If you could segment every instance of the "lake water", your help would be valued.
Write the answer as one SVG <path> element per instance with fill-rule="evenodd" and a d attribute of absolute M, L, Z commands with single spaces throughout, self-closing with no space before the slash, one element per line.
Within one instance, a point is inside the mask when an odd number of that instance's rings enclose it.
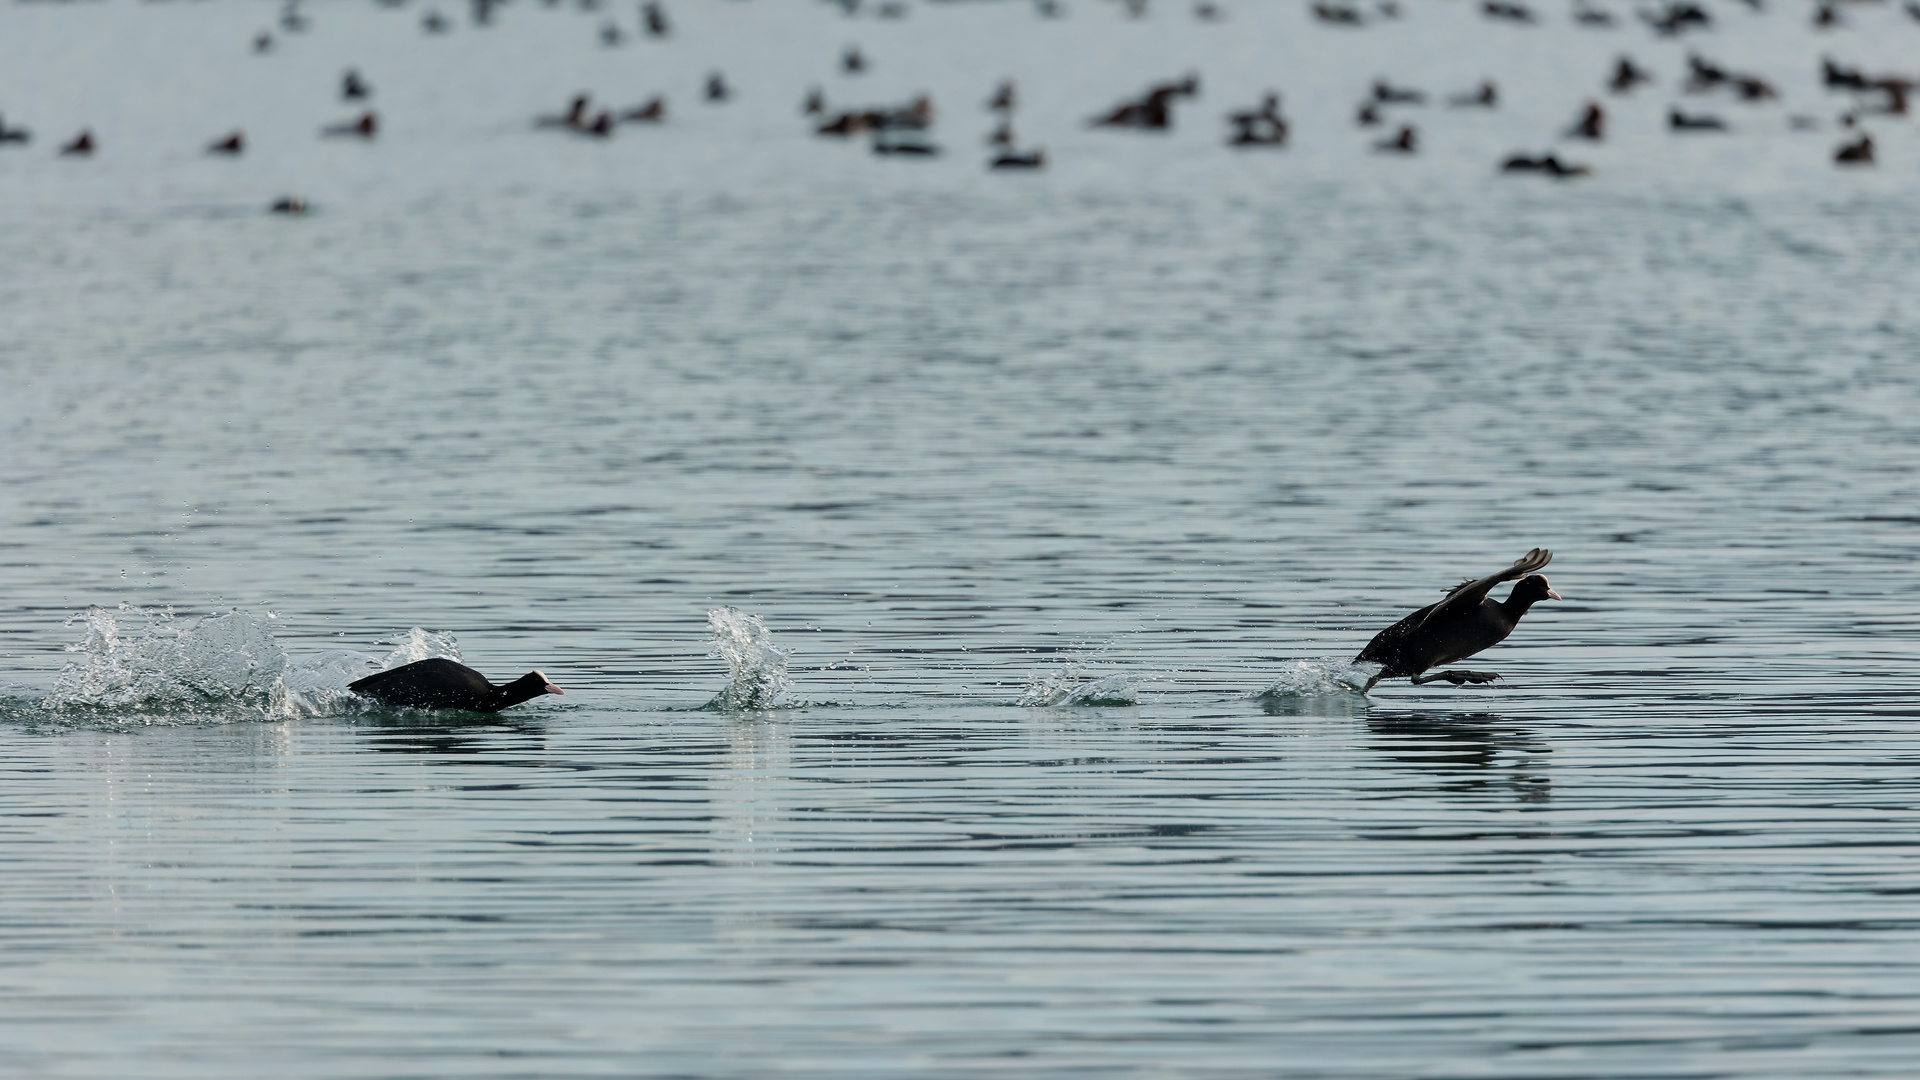
<path fill-rule="evenodd" d="M 1820 53 L 1891 68 L 1917 28 L 1891 5 L 1821 38 L 1790 5 L 1719 4 L 1712 37 L 1484 24 L 1469 4 L 1428 4 L 1359 34 L 1312 27 L 1296 5 L 1241 6 L 1212 26 L 1164 4 L 1142 21 L 1090 0 L 1045 23 L 1025 4 L 916 4 L 897 22 L 810 4 L 675 4 L 673 43 L 596 44 L 600 14 L 519 3 L 490 28 L 420 36 L 420 7 L 311 6 L 314 28 L 247 55 L 274 8 L 239 4 L 12 5 L 0 27 L 39 46 L 0 78 L 0 112 L 37 132 L 0 162 L 0 1072 L 31 1077 L 1702 1077 L 1911 1076 L 1920 1057 L 1920 583 L 1918 159 L 1906 121 L 1876 120 L 1877 170 L 1835 171 L 1838 105 L 1813 79 Z M 1343 686 L 1344 663 L 1382 626 L 1539 545 L 1560 593 L 1471 666 L 1503 675 L 1492 687 Z M 568 691 L 487 719 L 371 710 L 339 693 L 351 671 L 453 653 L 500 681 L 537 666 Z M 794 109 L 810 81 L 844 101 L 936 92 L 942 159 L 902 163 L 810 137 Z M 1446 92 L 1498 75 L 1511 103 L 1492 116 L 1421 111 L 1426 154 L 1386 162 L 1346 115 L 1376 73 Z M 1782 102 L 1716 106 L 1741 124 L 1717 145 L 1671 139 L 1660 123 L 1690 47 L 1778 80 Z M 674 123 L 601 144 L 527 126 L 584 87 L 608 97 L 671 93 Z M 1208 82 L 1170 137 L 1086 131 L 1086 115 L 1190 67 Z M 1610 105 L 1618 133 L 1591 149 L 1553 139 L 1620 50 L 1661 72 L 1662 90 Z M 1022 79 L 1022 131 L 1054 159 L 1040 176 L 985 173 L 983 99 L 1003 75 Z M 1285 90 L 1296 143 L 1277 155 L 1230 155 L 1216 120 L 1270 84 Z M 371 147 L 316 140 L 347 63 L 374 81 L 389 126 Z M 1495 175 L 1499 154 L 1532 146 L 1595 164 L 1577 185 Z M 723 63 L 742 91 L 728 107 L 698 105 L 698 80 Z M 204 160 L 198 147 L 243 122 L 254 142 L 239 161 Z M 84 122 L 102 145 L 85 163 L 51 151 Z M 876 65 L 857 87 L 832 66 L 857 41 Z M 304 219 L 263 212 L 288 192 L 314 201 Z"/>

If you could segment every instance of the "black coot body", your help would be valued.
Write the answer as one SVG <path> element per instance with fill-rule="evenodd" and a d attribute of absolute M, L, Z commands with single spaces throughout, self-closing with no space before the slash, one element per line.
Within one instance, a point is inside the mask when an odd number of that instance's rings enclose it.
<path fill-rule="evenodd" d="M 542 672 L 535 670 L 508 684 L 496 686 L 474 669 L 445 658 L 432 658 L 375 674 L 349 684 L 348 690 L 390 706 L 429 709 L 451 709 L 487 713 L 494 713 L 547 693 L 560 694 L 565 692 L 551 683 Z"/>
<path fill-rule="evenodd" d="M 1408 677 L 1417 683 L 1445 679 L 1456 684 L 1489 682 L 1498 676 L 1485 672 L 1447 671 L 1423 678 L 1422 673 L 1433 667 L 1463 660 L 1504 640 L 1535 601 L 1560 598 L 1544 576 L 1532 572 L 1548 564 L 1552 553 L 1536 547 L 1506 569 L 1479 579 L 1463 582 L 1438 603 L 1420 609 L 1377 634 L 1354 661 L 1380 663 L 1383 669 L 1368 683 L 1368 689 L 1382 679 Z M 1487 596 L 1494 585 L 1520 577 L 1506 601 L 1495 601 Z"/>

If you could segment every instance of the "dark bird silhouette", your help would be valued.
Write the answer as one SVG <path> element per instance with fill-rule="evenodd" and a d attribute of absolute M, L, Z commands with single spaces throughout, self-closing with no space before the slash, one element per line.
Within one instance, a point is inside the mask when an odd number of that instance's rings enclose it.
<path fill-rule="evenodd" d="M 388 706 L 427 709 L 449 709 L 492 714 L 545 694 L 564 694 L 563 690 L 550 682 L 543 672 L 535 670 L 510 683 L 496 686 L 478 671 L 449 659 L 434 658 L 377 673 L 349 684 L 350 691 Z"/>
<path fill-rule="evenodd" d="M 1870 134 L 1863 133 L 1857 141 L 1842 145 L 1835 153 L 1835 163 L 1841 165 L 1871 165 L 1875 163 L 1873 139 Z"/>
<path fill-rule="evenodd" d="M 222 154 L 232 156 L 239 156 L 244 151 L 244 138 L 242 132 L 237 130 L 226 137 L 211 144 L 207 148 L 208 154 Z"/>
<path fill-rule="evenodd" d="M 1495 83 L 1489 79 L 1482 82 L 1476 92 L 1455 95 L 1449 99 L 1449 105 L 1456 107 L 1479 107 L 1492 108 L 1498 105 L 1498 92 Z"/>
<path fill-rule="evenodd" d="M 1643 10 L 1639 14 L 1656 32 L 1664 36 L 1676 36 L 1690 29 L 1705 29 L 1711 25 L 1711 18 L 1705 9 L 1690 0 L 1674 0 L 1661 9 L 1651 11 Z"/>
<path fill-rule="evenodd" d="M 1598 103 L 1589 101 L 1580 118 L 1566 133 L 1567 137 L 1599 141 L 1604 138 L 1605 112 Z"/>
<path fill-rule="evenodd" d="M 254 53 L 264 54 L 271 51 L 275 42 L 270 32 L 260 31 L 253 40 L 252 45 Z"/>
<path fill-rule="evenodd" d="M 1228 139 L 1228 145 L 1233 147 L 1284 146 L 1289 135 L 1289 125 L 1279 111 L 1279 94 L 1269 91 L 1264 96 L 1258 109 L 1233 112 L 1226 118 L 1235 131 Z"/>
<path fill-rule="evenodd" d="M 923 93 L 907 106 L 845 111 L 816 127 L 815 134 L 844 137 L 871 132 L 895 130 L 924 131 L 931 125 L 934 110 L 931 98 Z"/>
<path fill-rule="evenodd" d="M 1408 154 L 1417 153 L 1417 134 L 1413 126 L 1402 126 L 1394 137 L 1376 143 L 1374 149 L 1381 152 Z"/>
<path fill-rule="evenodd" d="M 1364 25 L 1364 21 L 1359 11 L 1352 7 L 1344 4 L 1326 3 L 1316 3 L 1311 7 L 1316 20 L 1334 25 L 1356 27 Z"/>
<path fill-rule="evenodd" d="M 534 124 L 539 128 L 559 127 L 564 128 L 578 128 L 584 125 L 589 99 L 587 94 L 578 94 L 573 97 L 566 113 L 559 115 L 551 115 L 536 117 Z"/>
<path fill-rule="evenodd" d="M 670 27 L 664 11 L 658 3 L 650 1 L 642 5 L 641 14 L 642 22 L 648 35 L 655 38 L 664 38 L 670 35 Z"/>
<path fill-rule="evenodd" d="M 1720 118 L 1708 115 L 1691 115 L 1683 113 L 1677 108 L 1671 108 L 1669 114 L 1669 128 L 1673 131 L 1726 131 L 1726 125 Z"/>
<path fill-rule="evenodd" d="M 656 95 L 640 106 L 623 111 L 617 118 L 618 122 L 635 123 L 654 123 L 663 122 L 666 118 L 666 104 L 664 98 Z"/>
<path fill-rule="evenodd" d="M 1536 20 L 1533 12 L 1523 4 L 1498 0 L 1483 0 L 1482 9 L 1483 16 L 1492 19 L 1532 25 Z"/>
<path fill-rule="evenodd" d="M 1653 82 L 1651 74 L 1636 65 L 1629 56 L 1622 55 L 1617 60 L 1614 72 L 1609 81 L 1609 88 L 1613 94 L 1626 94 L 1639 84 Z"/>
<path fill-rule="evenodd" d="M 1730 75 L 1717 64 L 1708 60 L 1696 53 L 1689 53 L 1687 58 L 1689 73 L 1685 88 L 1688 93 L 1698 93 L 1707 91 L 1729 81 Z"/>
<path fill-rule="evenodd" d="M 723 103 L 729 100 L 732 95 L 731 90 L 722 74 L 716 71 L 709 74 L 706 81 L 705 92 L 705 100 L 710 103 Z"/>
<path fill-rule="evenodd" d="M 436 10 L 430 10 L 423 16 L 421 24 L 423 32 L 430 34 L 443 34 L 449 31 L 452 24 Z"/>
<path fill-rule="evenodd" d="M 11 144 L 27 144 L 31 138 L 31 133 L 29 129 L 16 127 L 10 128 L 4 123 L 4 118 L 0 116 L 0 145 Z"/>
<path fill-rule="evenodd" d="M 1548 565 L 1552 553 L 1536 547 L 1505 570 L 1457 585 L 1443 600 L 1414 612 L 1376 635 L 1354 660 L 1380 664 L 1382 669 L 1368 680 L 1366 691 L 1383 679 L 1407 677 L 1415 684 L 1444 680 L 1456 685 L 1488 683 L 1499 677 L 1496 673 L 1448 669 L 1425 676 L 1429 669 L 1468 658 L 1506 639 L 1532 605 L 1542 599 L 1562 599 L 1545 577 L 1535 572 Z M 1493 601 L 1488 594 L 1495 585 L 1520 578 L 1505 601 Z"/>
<path fill-rule="evenodd" d="M 89 129 L 85 129 L 69 142 L 63 145 L 59 151 L 59 156 L 91 156 L 95 150 L 95 142 Z"/>
<path fill-rule="evenodd" d="M 361 114 L 357 119 L 326 126 L 322 130 L 323 137 L 357 137 L 370 140 L 378 134 L 378 117 L 372 110 Z"/>
<path fill-rule="evenodd" d="M 826 108 L 826 103 L 823 91 L 818 87 L 812 87 L 804 100 L 801 111 L 804 116 L 814 116 L 822 114 Z"/>
<path fill-rule="evenodd" d="M 1539 173 L 1558 179 L 1563 179 L 1590 175 L 1591 170 L 1587 165 L 1563 163 L 1555 154 L 1548 153 L 1536 158 L 1525 154 L 1511 156 L 1503 162 L 1500 169 L 1501 173 Z"/>
<path fill-rule="evenodd" d="M 1017 91 L 1015 82 L 1011 79 L 1006 79 L 1001 82 L 987 105 L 988 110 L 1003 113 L 1009 113 L 1015 109 L 1017 104 Z"/>
<path fill-rule="evenodd" d="M 1399 104 L 1417 105 L 1424 104 L 1426 98 L 1425 93 L 1417 89 L 1394 86 L 1383 80 L 1375 80 L 1372 88 L 1373 100 L 1382 105 Z"/>
<path fill-rule="evenodd" d="M 841 65 L 844 72 L 848 74 L 863 74 L 867 68 L 867 63 L 863 54 L 857 46 L 850 46 L 843 52 Z"/>
<path fill-rule="evenodd" d="M 1828 58 L 1822 57 L 1823 83 L 1829 89 L 1865 90 L 1869 88 L 1870 82 L 1859 68 L 1845 67 Z"/>
<path fill-rule="evenodd" d="M 1615 24 L 1615 20 L 1609 12 L 1581 3 L 1576 5 L 1573 16 L 1576 24 L 1584 27 L 1603 28 L 1612 28 Z"/>
<path fill-rule="evenodd" d="M 1863 113 L 1884 115 L 1905 116 L 1909 113 L 1908 93 L 1914 88 L 1914 83 L 1906 79 L 1897 77 L 1882 77 L 1870 81 L 1869 88 L 1886 94 L 1883 104 L 1877 107 L 1862 107 L 1859 111 Z"/>
<path fill-rule="evenodd" d="M 1140 99 L 1126 102 L 1092 121 L 1093 126 L 1121 127 L 1148 130 L 1168 130 L 1172 125 L 1171 105 L 1174 98 L 1183 96 L 1190 97 L 1197 95 L 1199 89 L 1198 76 L 1190 75 L 1178 82 L 1162 83 L 1150 88 Z"/>
<path fill-rule="evenodd" d="M 1007 151 L 996 156 L 990 164 L 990 168 L 996 170 L 1036 170 L 1044 168 L 1046 158 L 1043 148 L 1025 152 Z"/>
<path fill-rule="evenodd" d="M 363 100 L 371 96 L 372 88 L 361 77 L 356 69 L 350 68 L 343 73 L 341 85 L 341 99 L 353 101 Z"/>
<path fill-rule="evenodd" d="M 269 212 L 291 216 L 300 216 L 305 214 L 309 208 L 305 198 L 298 196 L 286 196 L 275 201 L 269 208 Z"/>

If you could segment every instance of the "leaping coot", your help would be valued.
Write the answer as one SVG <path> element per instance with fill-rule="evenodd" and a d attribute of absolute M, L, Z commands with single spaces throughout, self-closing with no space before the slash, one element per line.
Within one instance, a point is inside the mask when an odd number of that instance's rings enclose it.
<path fill-rule="evenodd" d="M 1368 681 L 1367 690 L 1382 679 L 1408 677 L 1416 684 L 1445 680 L 1455 685 L 1487 683 L 1500 677 L 1494 673 L 1450 669 L 1423 676 L 1427 669 L 1465 659 L 1506 639 L 1533 603 L 1543 599 L 1562 599 L 1544 576 L 1534 572 L 1546 566 L 1552 557 L 1549 550 L 1534 548 L 1506 569 L 1478 579 L 1464 581 L 1437 603 L 1414 612 L 1376 635 L 1354 661 L 1381 663 L 1382 669 Z M 1496 584 L 1520 578 L 1505 601 L 1494 601 L 1487 595 Z"/>

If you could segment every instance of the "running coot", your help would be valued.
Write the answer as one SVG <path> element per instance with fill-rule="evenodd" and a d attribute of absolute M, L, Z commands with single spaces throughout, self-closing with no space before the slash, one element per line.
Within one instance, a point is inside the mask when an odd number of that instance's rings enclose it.
<path fill-rule="evenodd" d="M 349 690 L 389 706 L 431 709 L 450 709 L 489 713 L 497 712 L 544 694 L 563 694 L 564 690 L 552 684 L 542 672 L 535 670 L 508 684 L 497 686 L 476 670 L 449 659 L 433 658 L 377 673 L 349 684 Z"/>

